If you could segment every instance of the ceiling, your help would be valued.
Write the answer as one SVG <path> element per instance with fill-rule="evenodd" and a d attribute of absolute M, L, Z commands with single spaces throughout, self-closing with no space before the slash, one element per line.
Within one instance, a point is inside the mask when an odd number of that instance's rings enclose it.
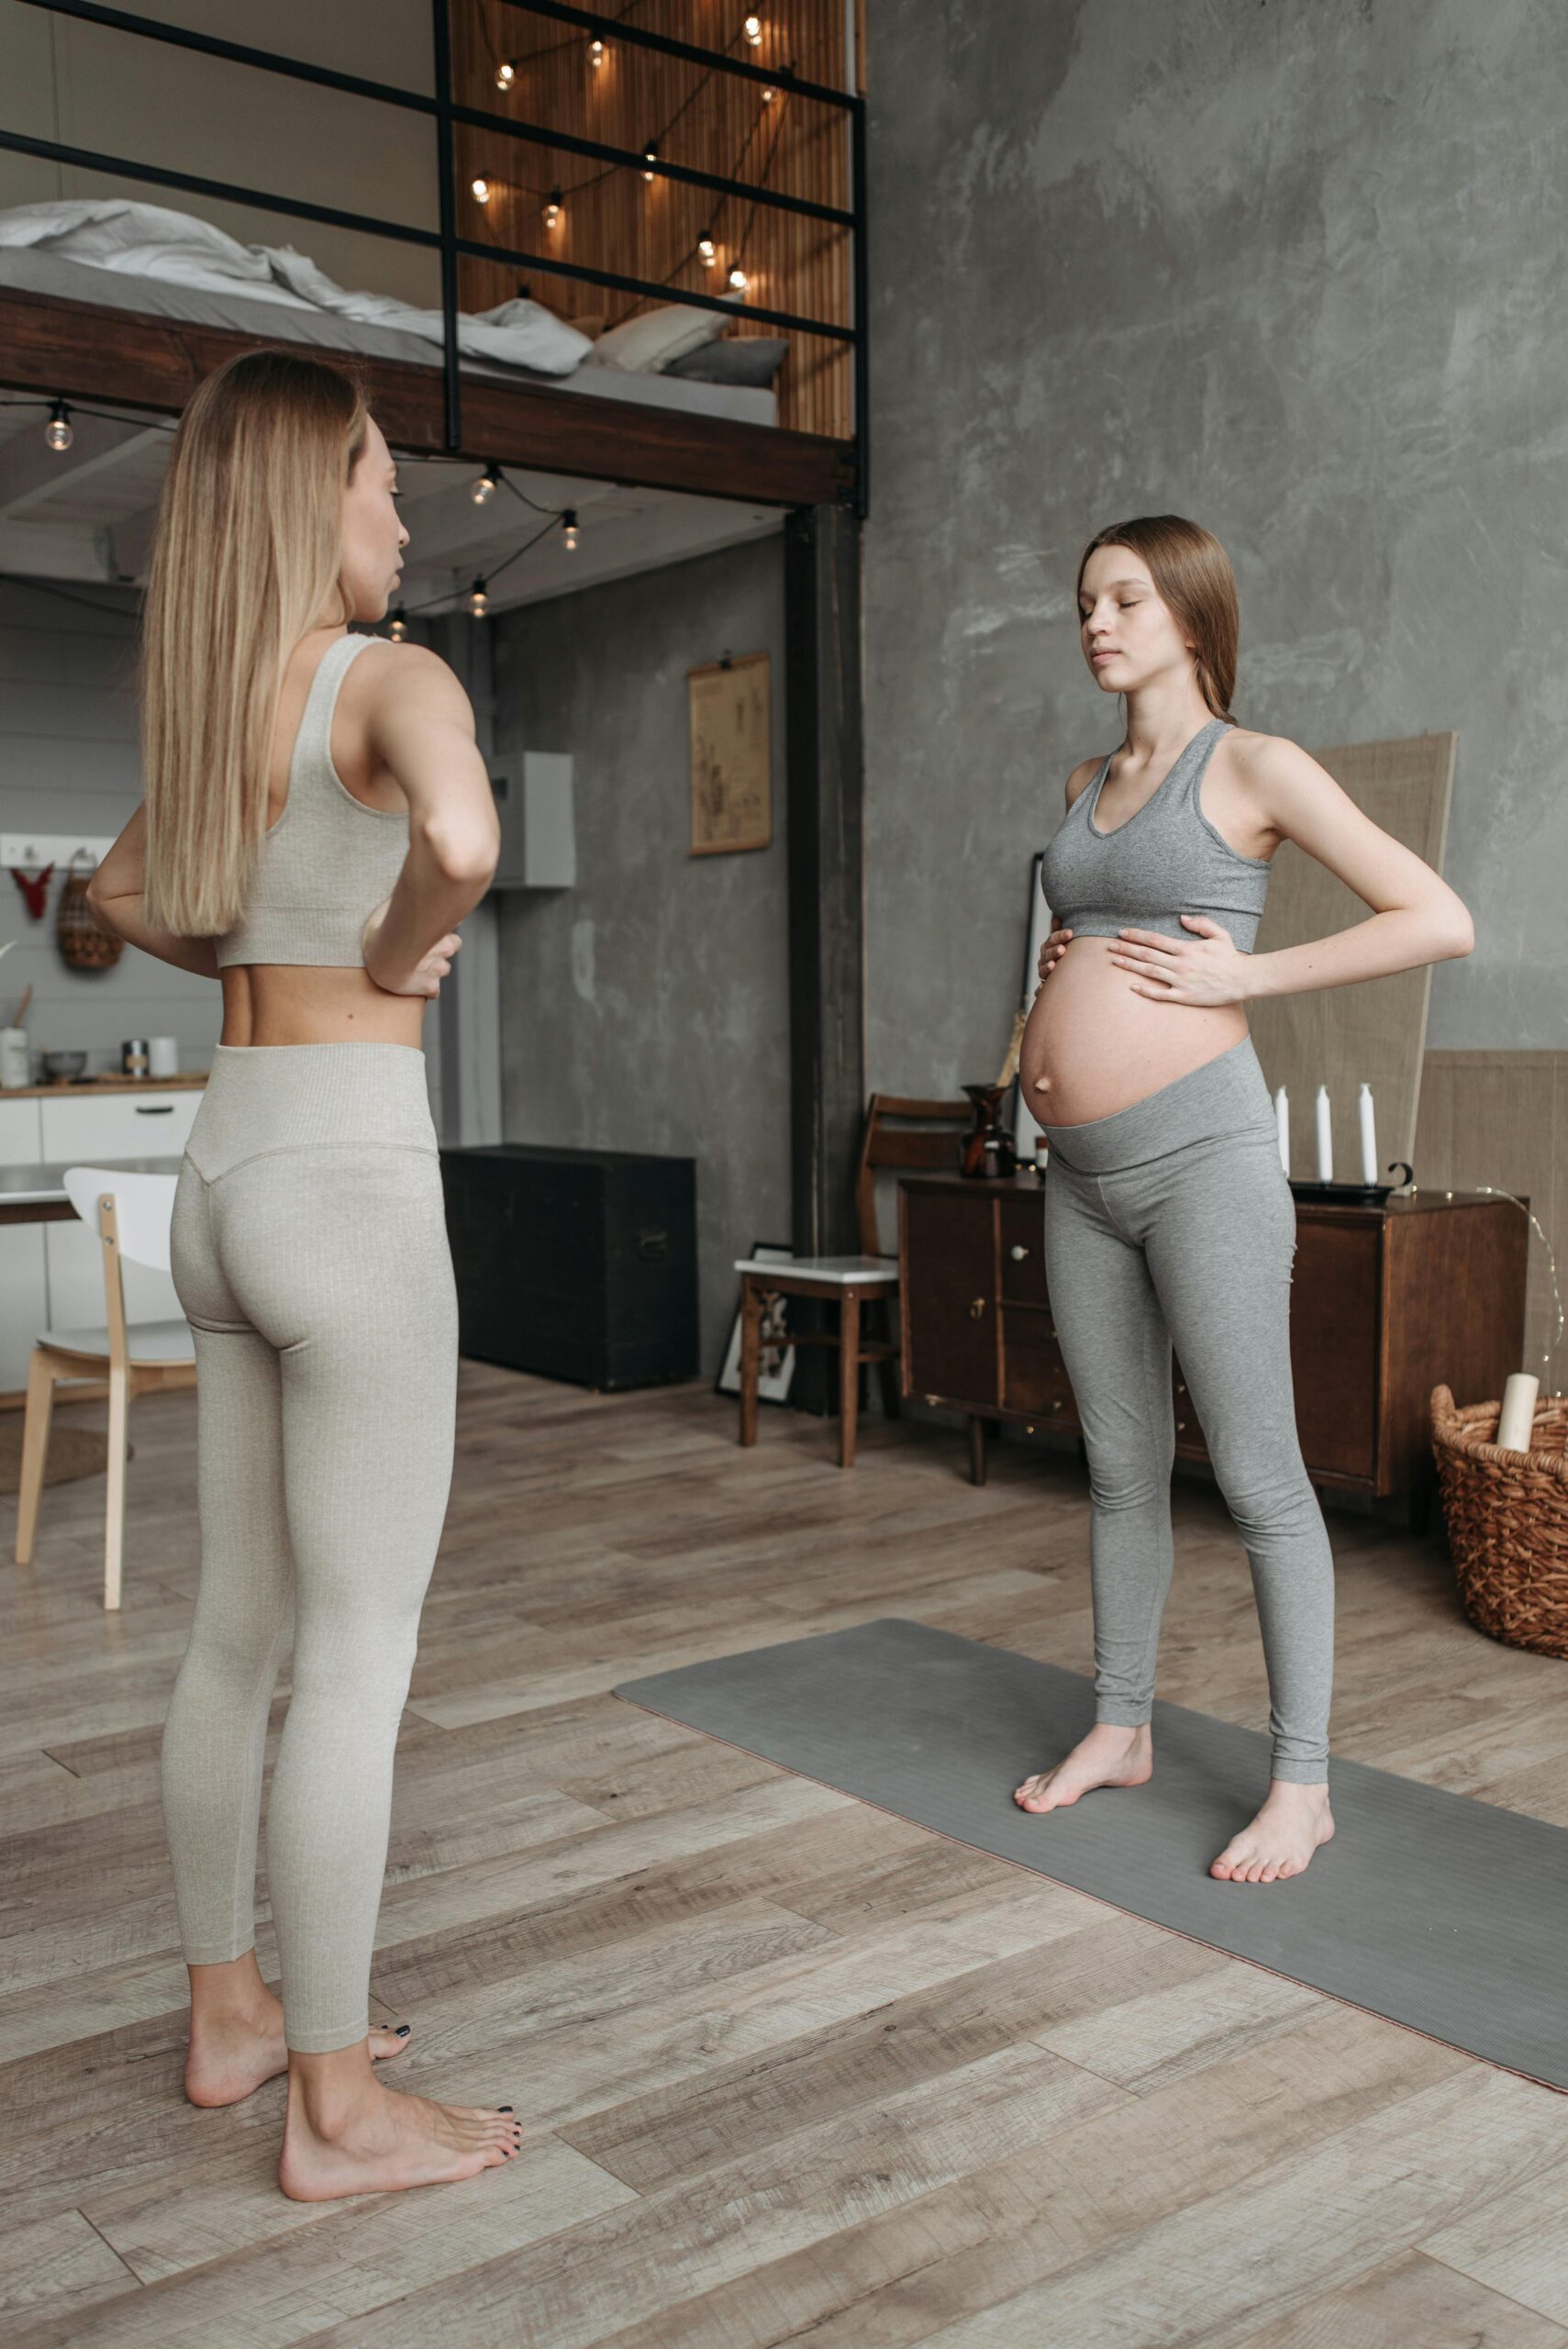
<path fill-rule="evenodd" d="M 484 469 L 472 462 L 399 454 L 403 518 L 410 533 L 401 597 L 411 617 L 422 606 L 436 610 L 462 606 L 475 580 L 500 572 L 486 594 L 492 614 L 764 535 L 783 526 L 780 508 L 506 467 L 504 485 L 480 505 L 472 493 Z M 159 491 L 172 436 L 171 420 L 106 403 L 107 415 L 72 407 L 72 445 L 59 453 L 45 441 L 46 404 L 0 391 L 0 573 L 120 585 L 144 584 Z M 568 507 L 575 512 L 580 540 L 572 552 L 550 517 Z M 517 561 L 506 561 L 539 531 L 545 535 Z"/>

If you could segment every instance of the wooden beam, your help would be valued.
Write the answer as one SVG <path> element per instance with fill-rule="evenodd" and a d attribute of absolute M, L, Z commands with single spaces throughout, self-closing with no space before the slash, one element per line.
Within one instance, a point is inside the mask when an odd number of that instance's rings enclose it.
<path fill-rule="evenodd" d="M 860 1247 L 854 1190 L 866 1106 L 864 1059 L 862 641 L 860 529 L 852 515 L 844 508 L 816 507 L 792 513 L 785 523 L 785 603 L 790 1034 L 794 1243 L 798 1253 L 857 1252 Z"/>
<path fill-rule="evenodd" d="M 462 449 L 445 450 L 441 369 L 312 345 L 293 346 L 353 370 L 389 442 L 413 453 L 446 453 L 629 484 L 791 507 L 832 505 L 854 496 L 853 444 L 822 436 L 539 386 L 462 379 Z M 0 287 L 0 381 L 9 388 L 178 414 L 200 379 L 237 352 L 288 343 L 286 334 L 267 338 Z"/>

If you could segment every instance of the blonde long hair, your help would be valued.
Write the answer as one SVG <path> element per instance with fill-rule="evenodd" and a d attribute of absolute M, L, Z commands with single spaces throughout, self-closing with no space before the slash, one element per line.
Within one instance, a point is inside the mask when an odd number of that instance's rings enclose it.
<path fill-rule="evenodd" d="M 161 495 L 143 618 L 138 678 L 145 790 L 147 912 L 154 925 L 185 937 L 217 936 L 235 924 L 267 823 L 269 758 L 287 661 L 339 591 L 345 621 L 350 616 L 340 583 L 343 493 L 366 440 L 368 415 L 361 387 L 343 369 L 299 352 L 271 348 L 241 354 L 204 378 L 181 417 Z"/>
<path fill-rule="evenodd" d="M 1106 546 L 1124 546 L 1145 560 L 1159 595 L 1182 627 L 1195 640 L 1197 684 L 1210 712 L 1234 725 L 1229 705 L 1236 683 L 1240 624 L 1239 601 L 1233 570 L 1223 545 L 1205 527 L 1175 515 L 1139 518 L 1101 529 L 1087 542 L 1080 560 L 1076 586 L 1081 594 L 1084 571 L 1092 553 Z"/>

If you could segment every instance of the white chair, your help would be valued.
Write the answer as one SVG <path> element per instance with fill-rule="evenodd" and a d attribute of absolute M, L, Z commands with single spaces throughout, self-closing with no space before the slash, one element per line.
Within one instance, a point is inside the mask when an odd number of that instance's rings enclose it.
<path fill-rule="evenodd" d="M 35 1341 L 29 1363 L 15 1556 L 17 1564 L 30 1564 L 45 1470 L 55 1389 L 58 1383 L 107 1376 L 109 1399 L 105 1608 L 120 1607 L 128 1418 L 130 1399 L 148 1390 L 195 1386 L 195 1344 L 188 1321 L 127 1324 L 121 1270 L 122 1258 L 166 1272 L 170 1269 L 170 1231 L 177 1176 L 77 1165 L 64 1173 L 64 1186 L 77 1215 L 99 1234 L 103 1246 L 106 1317 L 104 1328 L 44 1330 Z"/>

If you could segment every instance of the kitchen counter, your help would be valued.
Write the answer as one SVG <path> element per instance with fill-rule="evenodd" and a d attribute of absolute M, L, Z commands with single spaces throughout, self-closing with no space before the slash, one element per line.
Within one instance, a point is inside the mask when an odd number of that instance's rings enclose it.
<path fill-rule="evenodd" d="M 89 1096 L 95 1093 L 184 1090 L 205 1086 L 208 1072 L 203 1071 L 165 1077 L 143 1077 L 107 1073 L 73 1079 L 59 1079 L 25 1086 L 0 1088 L 0 1099 Z"/>

